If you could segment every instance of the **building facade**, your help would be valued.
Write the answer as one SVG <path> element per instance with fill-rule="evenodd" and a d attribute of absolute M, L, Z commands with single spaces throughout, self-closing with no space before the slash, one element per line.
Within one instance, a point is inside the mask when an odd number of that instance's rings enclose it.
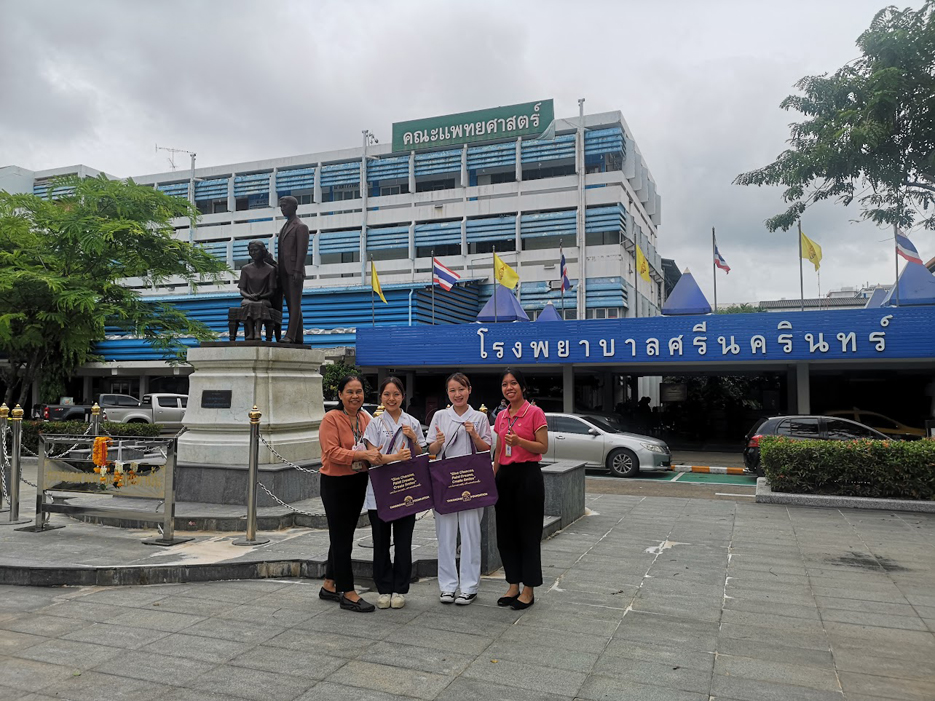
<path fill-rule="evenodd" d="M 658 314 L 663 300 L 663 266 L 657 250 L 662 203 L 654 180 L 620 111 L 551 120 L 552 100 L 426 120 L 422 140 L 418 121 L 394 125 L 393 143 L 378 143 L 365 131 L 361 146 L 328 152 L 135 176 L 134 181 L 195 202 L 202 216 L 193 227 L 188 220 L 176 221 L 176 235 L 203 247 L 233 269 L 219 284 L 201 283 L 194 289 L 182 280 L 170 280 L 157 289 L 147 288 L 142 280 L 126 280 L 146 296 L 173 302 L 226 337 L 227 309 L 238 304 L 238 270 L 248 262 L 248 242 L 261 239 L 276 256 L 276 236 L 284 221 L 276 203 L 285 194 L 299 199 L 298 213 L 312 234 L 307 261 L 304 300 L 305 342 L 323 348 L 354 348 L 356 327 L 387 324 L 469 323 L 493 292 L 492 251 L 519 272 L 516 296 L 532 319 L 551 300 L 570 319 L 645 317 Z M 153 377 L 167 386 L 187 369 L 170 369 L 153 350 L 135 338 L 113 337 L 99 345 L 106 362 L 83 368 L 85 395 L 116 389 L 138 394 L 154 390 Z M 49 182 L 63 174 L 95 175 L 98 171 L 82 166 L 35 172 L 11 165 L 0 169 L 0 189 L 49 195 Z M 462 277 L 451 293 L 431 286 L 432 255 Z M 374 261 L 388 303 L 371 312 L 370 259 Z M 558 286 L 560 247 L 574 288 L 563 295 Z M 641 279 L 635 270 L 637 245 L 649 261 L 651 282 Z M 508 128 L 531 117 L 543 121 L 537 133 Z"/>

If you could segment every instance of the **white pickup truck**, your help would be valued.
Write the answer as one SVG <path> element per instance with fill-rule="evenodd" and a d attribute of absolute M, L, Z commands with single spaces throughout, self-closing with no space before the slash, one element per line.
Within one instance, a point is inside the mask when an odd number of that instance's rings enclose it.
<path fill-rule="evenodd" d="M 145 394 L 141 401 L 129 395 L 115 394 L 101 394 L 97 400 L 103 411 L 107 421 L 125 423 L 158 423 L 168 428 L 181 428 L 187 404 L 188 395 L 164 393 Z M 40 410 L 40 415 L 43 419 L 53 421 L 86 420 L 90 413 L 90 407 L 83 405 L 44 405 Z"/>

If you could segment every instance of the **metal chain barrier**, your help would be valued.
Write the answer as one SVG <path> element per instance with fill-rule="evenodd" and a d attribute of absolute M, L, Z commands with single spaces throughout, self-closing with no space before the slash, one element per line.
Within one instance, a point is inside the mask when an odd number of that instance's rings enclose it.
<path fill-rule="evenodd" d="M 272 492 L 261 482 L 257 480 L 257 484 L 267 495 L 281 506 L 294 512 L 312 517 L 318 516 L 321 514 L 316 514 L 299 509 L 283 501 Z"/>
<path fill-rule="evenodd" d="M 285 464 L 297 470 L 310 474 L 316 474 L 320 471 L 316 469 L 306 468 L 298 465 L 286 459 L 261 435 L 260 434 L 259 439 L 269 450 L 272 454 Z"/>
<path fill-rule="evenodd" d="M 4 419 L 2 430 L 0 433 L 0 449 L 3 459 L 0 465 L 0 508 L 5 500 L 8 504 L 10 500 L 8 495 L 6 479 L 6 471 L 12 469 L 9 453 L 6 442 L 9 430 Z"/>

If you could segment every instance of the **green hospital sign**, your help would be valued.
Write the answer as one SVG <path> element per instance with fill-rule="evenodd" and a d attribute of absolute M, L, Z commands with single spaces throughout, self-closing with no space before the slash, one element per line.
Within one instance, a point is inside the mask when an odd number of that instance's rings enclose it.
<path fill-rule="evenodd" d="M 554 119 L 553 99 L 540 101 L 397 123 L 393 123 L 393 151 L 405 151 L 426 149 L 524 136 L 538 136 L 545 132 Z"/>

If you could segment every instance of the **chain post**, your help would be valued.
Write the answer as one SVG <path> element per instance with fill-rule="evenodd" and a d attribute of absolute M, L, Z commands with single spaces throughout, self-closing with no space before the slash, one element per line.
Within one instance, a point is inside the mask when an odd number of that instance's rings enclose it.
<path fill-rule="evenodd" d="M 22 432 L 22 424 L 24 412 L 18 403 L 9 414 L 10 429 L 12 429 L 11 474 L 9 489 L 9 495 L 10 506 L 8 524 L 24 523 L 19 519 L 19 505 L 21 466 Z"/>
<path fill-rule="evenodd" d="M 246 533 L 245 538 L 232 541 L 236 545 L 246 545 L 250 546 L 268 543 L 269 539 L 257 539 L 256 535 L 257 525 L 257 505 L 258 469 L 261 413 L 255 404 L 249 413 L 250 433 L 248 452 L 247 518 Z"/>
<path fill-rule="evenodd" d="M 93 436 L 101 436 L 101 408 L 96 401 L 91 408 L 91 432 Z"/>
<path fill-rule="evenodd" d="M 9 409 L 5 401 L 0 407 L 0 488 L 2 488 L 2 492 L 0 492 L 0 510 L 3 510 L 3 501 L 9 501 L 6 484 L 6 466 L 8 462 L 7 456 L 6 435 L 8 423 Z"/>

